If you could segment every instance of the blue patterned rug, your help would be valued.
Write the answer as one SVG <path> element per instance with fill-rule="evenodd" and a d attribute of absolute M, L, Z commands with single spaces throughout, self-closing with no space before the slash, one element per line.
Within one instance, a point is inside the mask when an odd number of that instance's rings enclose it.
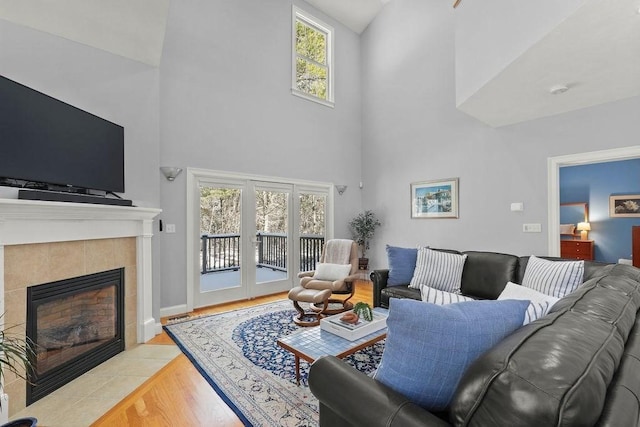
<path fill-rule="evenodd" d="M 301 361 L 301 386 L 296 386 L 294 355 L 276 345 L 276 339 L 300 329 L 293 323 L 292 318 L 296 313 L 292 308 L 290 301 L 286 300 L 220 314 L 188 320 L 165 326 L 165 330 L 214 389 L 247 426 L 316 426 L 318 422 L 318 403 L 307 387 L 308 363 Z M 372 372 L 380 361 L 384 345 L 383 341 L 344 359 L 351 365 L 366 373 Z"/>

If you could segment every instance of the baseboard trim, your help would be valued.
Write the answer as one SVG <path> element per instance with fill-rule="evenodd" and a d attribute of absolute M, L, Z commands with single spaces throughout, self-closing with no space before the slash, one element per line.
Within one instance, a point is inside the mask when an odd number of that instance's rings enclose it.
<path fill-rule="evenodd" d="M 173 316 L 188 313 L 189 311 L 186 304 L 179 304 L 181 305 L 177 305 L 169 307 L 165 307 L 160 309 L 160 314 L 161 318 Z"/>

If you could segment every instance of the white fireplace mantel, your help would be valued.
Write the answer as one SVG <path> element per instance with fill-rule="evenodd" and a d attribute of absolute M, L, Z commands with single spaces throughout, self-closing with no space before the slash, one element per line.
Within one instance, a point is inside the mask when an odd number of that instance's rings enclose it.
<path fill-rule="evenodd" d="M 154 337 L 156 324 L 152 312 L 152 250 L 153 220 L 162 210 L 154 208 L 128 207 L 104 205 L 8 199 L 0 199 L 0 296 L 4 294 L 4 247 L 13 245 L 74 241 L 113 238 L 135 237 L 137 241 L 137 342 L 145 342 Z M 0 301 L 0 313 L 4 313 L 4 297 Z"/>

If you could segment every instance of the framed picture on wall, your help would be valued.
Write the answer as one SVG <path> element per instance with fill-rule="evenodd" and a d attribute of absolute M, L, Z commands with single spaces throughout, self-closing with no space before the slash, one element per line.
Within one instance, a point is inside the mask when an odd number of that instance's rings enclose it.
<path fill-rule="evenodd" d="M 611 195 L 609 203 L 610 213 L 610 217 L 630 218 L 631 217 L 640 217 L 640 194 L 636 194 L 634 195 Z"/>
<path fill-rule="evenodd" d="M 411 193 L 411 218 L 458 218 L 458 178 L 452 178 L 448 179 L 417 182 L 410 185 Z"/>

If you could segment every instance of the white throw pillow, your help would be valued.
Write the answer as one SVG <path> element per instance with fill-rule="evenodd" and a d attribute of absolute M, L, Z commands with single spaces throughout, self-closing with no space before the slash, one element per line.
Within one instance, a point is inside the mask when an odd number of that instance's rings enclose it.
<path fill-rule="evenodd" d="M 349 274 L 351 270 L 351 264 L 341 264 L 321 263 L 317 263 L 315 272 L 313 278 L 317 280 L 332 281 L 340 280 L 346 278 Z"/>
<path fill-rule="evenodd" d="M 522 282 L 522 286 L 528 287 L 544 294 L 556 297 L 561 298 L 578 288 L 583 283 L 584 267 L 584 261 L 553 261 L 531 256 L 528 261 Z"/>
<path fill-rule="evenodd" d="M 417 256 L 416 267 L 412 278 L 409 287 L 419 289 L 423 286 L 431 287 L 440 290 L 453 293 L 459 293 L 460 291 L 462 274 L 467 255 L 463 255 L 433 250 L 426 248 L 419 248 Z"/>
<path fill-rule="evenodd" d="M 512 282 L 508 282 L 503 291 L 497 299 L 500 300 L 512 299 L 523 300 L 529 300 L 530 304 L 526 311 L 523 326 L 533 321 L 546 315 L 551 308 L 560 299 L 555 297 L 541 293 L 533 289 L 516 284 Z"/>
<path fill-rule="evenodd" d="M 427 302 L 439 305 L 443 305 L 460 302 L 467 301 L 472 301 L 473 299 L 459 294 L 442 291 L 437 289 L 426 286 L 421 286 L 421 297 L 423 302 Z"/>
<path fill-rule="evenodd" d="M 497 299 L 512 299 L 529 300 L 529 301 L 542 304 L 543 303 L 548 302 L 551 308 L 559 299 L 559 298 L 539 292 L 535 290 L 512 282 L 508 282 L 504 289 Z"/>

